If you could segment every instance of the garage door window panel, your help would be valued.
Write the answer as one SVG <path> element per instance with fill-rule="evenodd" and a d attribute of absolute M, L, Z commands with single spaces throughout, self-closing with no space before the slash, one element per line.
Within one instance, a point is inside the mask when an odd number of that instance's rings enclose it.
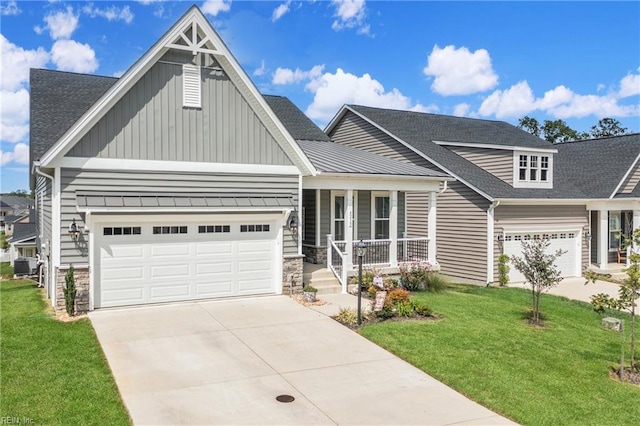
<path fill-rule="evenodd" d="M 188 232 L 188 227 L 186 226 L 178 226 L 172 225 L 174 226 L 154 226 L 153 229 L 153 235 L 174 234 L 187 234 Z"/>

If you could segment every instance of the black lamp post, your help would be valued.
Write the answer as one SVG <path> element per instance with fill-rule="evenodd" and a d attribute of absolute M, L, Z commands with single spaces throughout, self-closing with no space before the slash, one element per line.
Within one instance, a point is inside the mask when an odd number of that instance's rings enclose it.
<path fill-rule="evenodd" d="M 361 302 L 362 280 L 362 268 L 363 258 L 365 255 L 367 250 L 367 246 L 361 239 L 356 245 L 359 262 L 358 285 L 358 290 L 357 313 L 357 325 L 360 326 L 362 321 L 361 314 Z"/>

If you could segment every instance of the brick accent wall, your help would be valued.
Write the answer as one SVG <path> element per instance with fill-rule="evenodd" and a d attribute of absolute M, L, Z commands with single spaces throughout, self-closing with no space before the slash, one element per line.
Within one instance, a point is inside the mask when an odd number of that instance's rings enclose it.
<path fill-rule="evenodd" d="M 303 264 L 304 254 L 299 256 L 288 256 L 283 258 L 283 275 L 282 279 L 283 287 L 283 294 L 288 295 L 302 292 L 303 282 Z"/>
<path fill-rule="evenodd" d="M 89 267 L 79 268 L 74 267 L 74 273 L 76 289 L 75 309 L 77 314 L 85 313 L 89 311 Z M 58 268 L 56 275 L 56 310 L 65 310 L 65 301 L 63 289 L 65 285 L 65 278 L 68 268 Z"/>

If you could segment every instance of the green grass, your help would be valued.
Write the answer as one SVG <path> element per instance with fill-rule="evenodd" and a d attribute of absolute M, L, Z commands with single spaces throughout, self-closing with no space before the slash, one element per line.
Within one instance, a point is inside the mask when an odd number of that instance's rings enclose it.
<path fill-rule="evenodd" d="M 10 264 L 10 262 L 0 262 L 0 276 L 8 276 L 13 277 L 14 273 L 13 267 Z"/>
<path fill-rule="evenodd" d="M 83 319 L 75 322 L 63 323 L 56 321 L 48 311 L 40 293 L 30 281 L 11 280 L 0 283 L 0 417 L 18 417 L 24 425 L 23 418 L 32 419 L 35 424 L 93 425 L 130 425 L 129 417 L 122 403 L 113 378 L 89 320 Z"/>
<path fill-rule="evenodd" d="M 546 328 L 531 327 L 523 319 L 531 304 L 530 292 L 519 289 L 456 286 L 451 291 L 439 294 L 418 293 L 417 298 L 427 299 L 436 312 L 444 316 L 443 320 L 420 322 L 384 322 L 363 327 L 361 334 L 481 404 L 524 425 L 637 425 L 640 418 L 640 387 L 616 382 L 608 377 L 610 370 L 619 360 L 621 344 L 620 334 L 601 329 L 601 318 L 588 304 L 543 294 L 540 307 L 546 323 Z M 626 347 L 628 360 L 628 339 Z"/>

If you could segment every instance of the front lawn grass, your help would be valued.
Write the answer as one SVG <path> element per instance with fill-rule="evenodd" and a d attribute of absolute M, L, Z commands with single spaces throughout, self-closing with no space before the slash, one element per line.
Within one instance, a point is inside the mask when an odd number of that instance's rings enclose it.
<path fill-rule="evenodd" d="M 470 286 L 456 286 L 446 293 L 418 293 L 415 297 L 428 300 L 435 312 L 445 317 L 439 321 L 384 322 L 362 327 L 361 334 L 479 403 L 524 425 L 637 425 L 640 421 L 640 387 L 616 382 L 609 378 L 610 368 L 619 362 L 621 343 L 620 333 L 602 330 L 600 316 L 587 304 L 544 294 L 540 304 L 546 328 L 529 326 L 524 318 L 531 304 L 530 292 L 513 288 L 489 288 Z M 628 338 L 625 347 L 628 361 Z M 628 315 L 625 324 L 629 326 Z"/>
<path fill-rule="evenodd" d="M 14 269 L 13 268 L 10 264 L 10 262 L 0 262 L 0 276 L 4 276 L 13 277 L 14 273 Z"/>
<path fill-rule="evenodd" d="M 58 322 L 47 309 L 40 292 L 33 282 L 24 280 L 11 280 L 0 282 L 0 418 L 18 418 L 21 424 L 29 423 L 30 418 L 34 424 L 86 425 L 90 424 L 113 425 L 128 425 L 130 421 L 92 327 L 88 319 L 65 323 Z"/>

